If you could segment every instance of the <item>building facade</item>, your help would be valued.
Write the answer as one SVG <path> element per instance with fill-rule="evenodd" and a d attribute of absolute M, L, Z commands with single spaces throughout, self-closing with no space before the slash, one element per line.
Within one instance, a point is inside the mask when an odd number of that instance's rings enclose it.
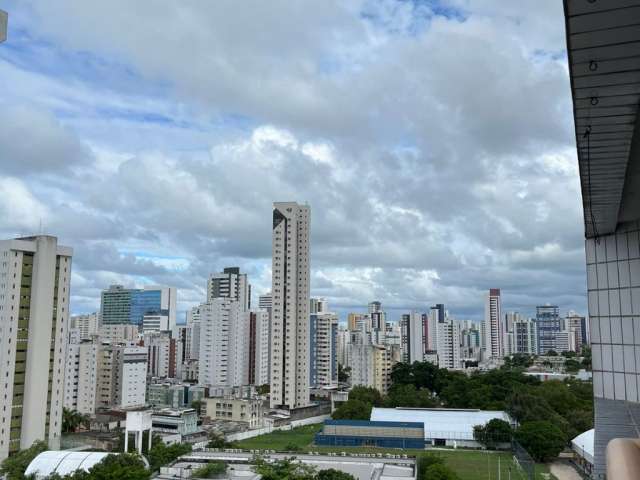
<path fill-rule="evenodd" d="M 53 448 L 59 448 L 61 431 L 64 396 L 64 375 L 66 355 L 66 346 L 69 324 L 69 302 L 72 255 L 72 248 L 58 245 L 56 237 L 39 235 L 0 242 L 0 382 L 2 393 L 0 397 L 0 460 L 21 449 L 28 448 L 35 440 L 44 440 Z"/>
<path fill-rule="evenodd" d="M 99 323 L 98 314 L 96 313 L 90 313 L 92 314 L 79 315 L 71 317 L 71 324 L 72 328 L 77 328 L 80 333 L 80 339 L 87 340 L 91 338 L 91 336 L 98 334 Z"/>
<path fill-rule="evenodd" d="M 424 360 L 425 345 L 426 339 L 425 330 L 425 322 L 423 316 L 417 312 L 412 312 L 401 316 L 401 341 L 403 362 L 407 363 L 420 362 Z"/>
<path fill-rule="evenodd" d="M 176 324 L 176 289 L 172 287 L 147 286 L 142 289 L 127 289 L 120 285 L 113 285 L 108 289 L 101 292 L 101 325 L 124 324 L 138 325 L 139 330 L 143 328 L 144 315 L 160 316 L 166 317 L 165 322 L 168 326 L 167 330 L 172 330 Z"/>
<path fill-rule="evenodd" d="M 325 313 L 311 313 L 310 318 L 310 385 L 314 388 L 333 386 L 337 385 L 338 381 L 338 363 L 337 354 L 338 332 L 338 318 L 336 314 L 327 312 Z"/>
<path fill-rule="evenodd" d="M 237 300 L 223 297 L 214 299 L 209 303 L 201 305 L 199 364 L 198 384 L 208 386 L 225 386 L 229 387 L 247 385 L 249 380 L 250 328 L 250 312 L 244 310 L 243 306 Z"/>
<path fill-rule="evenodd" d="M 310 207 L 292 202 L 274 203 L 273 215 L 272 276 L 272 315 L 271 386 L 271 406 L 291 409 L 309 405 L 309 369 L 310 350 L 309 311 L 310 287 L 309 245 L 310 225 Z"/>
<path fill-rule="evenodd" d="M 236 300 L 244 311 L 251 309 L 251 287 L 247 279 L 247 275 L 240 272 L 239 267 L 226 267 L 221 273 L 211 274 L 209 277 L 207 287 L 207 304 L 217 298 L 227 298 Z"/>
<path fill-rule="evenodd" d="M 70 337 L 70 342 L 67 346 L 67 353 L 65 369 L 64 404 L 65 408 L 76 411 L 82 414 L 86 414 L 90 415 L 95 413 L 96 401 L 97 379 L 97 367 L 98 345 L 97 341 L 85 340 L 80 340 L 80 334 L 73 338 Z"/>
<path fill-rule="evenodd" d="M 490 289 L 485 298 L 485 310 L 484 321 L 482 325 L 483 343 L 484 355 L 486 359 L 493 358 L 503 358 L 503 342 L 504 330 L 501 309 L 501 302 L 500 289 Z"/>
<path fill-rule="evenodd" d="M 556 341 L 556 335 L 563 330 L 561 323 L 558 306 L 548 305 L 536 307 L 536 321 L 538 340 L 538 354 L 543 355 L 551 350 L 555 350 L 557 348 Z"/>

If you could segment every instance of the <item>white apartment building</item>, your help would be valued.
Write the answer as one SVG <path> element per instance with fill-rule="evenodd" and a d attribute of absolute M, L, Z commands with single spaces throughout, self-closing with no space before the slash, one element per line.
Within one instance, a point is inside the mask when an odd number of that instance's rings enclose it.
<path fill-rule="evenodd" d="M 265 310 L 250 311 L 249 357 L 249 365 L 248 384 L 261 385 L 269 384 L 270 366 L 270 321 L 269 313 Z"/>
<path fill-rule="evenodd" d="M 325 313 L 312 313 L 310 317 L 311 341 L 310 349 L 311 353 L 310 364 L 310 378 L 311 386 L 315 388 L 323 387 L 336 386 L 338 382 L 337 344 L 338 330 L 338 318 L 336 314 L 327 312 Z"/>
<path fill-rule="evenodd" d="M 0 460 L 21 449 L 29 448 L 35 440 L 46 440 L 52 449 L 60 448 L 60 441 L 64 395 L 64 376 L 67 334 L 69 325 L 69 301 L 72 255 L 72 248 L 58 245 L 56 237 L 39 235 L 0 242 L 0 392 Z"/>
<path fill-rule="evenodd" d="M 207 303 L 211 303 L 215 298 L 228 298 L 238 301 L 243 311 L 248 311 L 251 306 L 251 287 L 247 280 L 247 275 L 240 273 L 239 267 L 227 267 L 220 273 L 211 274 L 208 279 L 207 292 Z"/>
<path fill-rule="evenodd" d="M 425 336 L 425 331 L 423 317 L 419 312 L 412 312 L 409 314 L 403 314 L 401 320 L 401 342 L 403 362 L 410 363 L 417 362 L 422 362 L 424 358 L 426 337 Z"/>
<path fill-rule="evenodd" d="M 366 386 L 375 388 L 385 395 L 391 385 L 391 374 L 393 366 L 401 360 L 401 354 L 399 346 L 395 345 L 375 345 L 371 343 L 370 338 L 365 332 L 356 331 L 351 333 L 351 341 L 348 346 L 347 363 L 351 369 L 350 378 L 350 384 L 353 386 Z"/>
<path fill-rule="evenodd" d="M 274 203 L 273 215 L 272 248 L 272 335 L 270 396 L 271 408 L 286 408 L 291 409 L 307 406 L 309 402 L 310 353 L 309 310 L 310 288 L 309 244 L 310 226 L 310 207 L 292 202 Z"/>
<path fill-rule="evenodd" d="M 148 355 L 148 360 L 147 364 L 149 377 L 170 378 L 175 377 L 176 356 L 175 351 L 175 340 L 172 339 L 170 332 L 145 332 L 143 339 Z"/>
<path fill-rule="evenodd" d="M 438 364 L 440 368 L 457 369 L 461 369 L 460 340 L 460 332 L 459 325 L 453 319 L 446 319 L 445 321 L 437 324 L 437 348 Z"/>
<path fill-rule="evenodd" d="M 260 295 L 259 298 L 259 309 L 263 310 L 267 310 L 270 311 L 272 307 L 272 296 L 271 292 L 266 293 L 268 294 Z"/>
<path fill-rule="evenodd" d="M 537 332 L 535 320 L 530 318 L 520 318 L 514 322 L 513 326 L 514 330 L 514 344 L 515 350 L 513 353 L 536 355 L 538 351 L 537 342 Z"/>
<path fill-rule="evenodd" d="M 139 330 L 137 325 L 133 324 L 104 324 L 99 327 L 99 336 L 101 341 L 115 344 L 119 344 L 137 342 L 139 338 Z"/>
<path fill-rule="evenodd" d="M 80 339 L 85 340 L 90 339 L 92 335 L 98 334 L 99 325 L 97 313 L 90 313 L 92 314 L 79 315 L 71 317 L 71 327 L 79 329 L 80 335 Z"/>
<path fill-rule="evenodd" d="M 485 310 L 484 321 L 482 325 L 483 346 L 485 359 L 494 358 L 503 358 L 503 336 L 504 332 L 503 321 L 501 311 L 501 304 L 500 289 L 490 289 L 485 298 Z"/>
<path fill-rule="evenodd" d="M 200 336 L 199 367 L 198 384 L 205 386 L 240 386 L 248 384 L 250 345 L 250 315 L 237 300 L 228 298 L 215 298 L 211 302 L 200 306 Z"/>
<path fill-rule="evenodd" d="M 117 345 L 102 343 L 98 349 L 98 382 L 96 394 L 96 405 L 100 408 L 134 408 L 144 406 L 145 404 L 147 373 L 147 347 Z"/>
<path fill-rule="evenodd" d="M 78 329 L 73 329 L 69 336 L 70 341 L 67 347 L 67 352 L 65 370 L 64 399 L 64 405 L 67 409 L 76 411 L 83 414 L 95 414 L 97 381 L 97 369 L 98 343 L 90 340 L 81 340 Z"/>
<path fill-rule="evenodd" d="M 150 332 L 171 331 L 169 321 L 169 317 L 165 315 L 148 314 L 143 316 L 142 325 L 142 331 L 145 333 Z"/>
<path fill-rule="evenodd" d="M 190 332 L 190 339 L 189 360 L 199 360 L 200 340 L 200 306 L 196 306 L 187 312 L 186 324 Z"/>
<path fill-rule="evenodd" d="M 339 364 L 345 366 L 347 363 L 347 352 L 348 346 L 350 342 L 350 331 L 339 325 L 337 341 L 337 360 Z"/>

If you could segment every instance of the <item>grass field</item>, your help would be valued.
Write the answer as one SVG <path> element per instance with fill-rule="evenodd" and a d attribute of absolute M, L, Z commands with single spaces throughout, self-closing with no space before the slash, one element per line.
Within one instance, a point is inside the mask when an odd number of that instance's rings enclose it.
<path fill-rule="evenodd" d="M 453 469 L 462 480 L 515 480 L 525 480 L 525 477 L 513 462 L 513 457 L 509 452 L 499 453 L 465 450 L 446 450 L 429 450 L 428 453 L 443 457 L 447 465 Z M 414 456 L 425 453 L 425 450 L 408 450 L 386 449 L 363 447 L 327 447 L 313 446 L 314 435 L 321 429 L 322 425 L 302 426 L 289 431 L 278 431 L 233 443 L 234 447 L 249 450 L 258 449 L 262 450 L 269 449 L 279 451 L 291 450 L 291 446 L 297 446 L 299 452 L 316 451 L 323 453 L 333 452 L 370 453 L 399 453 Z M 536 480 L 552 480 L 547 467 L 543 464 L 536 464 Z M 500 462 L 500 478 L 498 474 L 498 458 Z"/>
<path fill-rule="evenodd" d="M 302 452 L 308 450 L 308 446 L 312 444 L 315 434 L 322 428 L 321 424 L 300 427 L 287 431 L 275 431 L 271 433 L 240 441 L 233 443 L 237 448 L 248 449 L 271 449 L 279 451 L 289 450 L 289 445 L 295 445 L 299 447 Z"/>

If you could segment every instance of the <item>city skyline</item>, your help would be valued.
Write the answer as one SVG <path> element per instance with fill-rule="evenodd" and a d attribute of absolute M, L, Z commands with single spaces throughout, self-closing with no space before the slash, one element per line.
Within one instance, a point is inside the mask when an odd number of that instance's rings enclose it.
<path fill-rule="evenodd" d="M 2 239 L 45 231 L 77 249 L 71 305 L 72 313 L 96 311 L 101 290 L 114 283 L 134 287 L 149 283 L 178 287 L 182 312 L 202 300 L 208 274 L 234 264 L 251 276 L 257 295 L 268 290 L 270 281 L 269 206 L 279 198 L 310 202 L 315 212 L 310 286 L 314 295 L 327 297 L 338 311 L 378 298 L 388 306 L 411 310 L 442 298 L 459 317 L 481 316 L 483 291 L 498 285 L 512 308 L 521 310 L 549 302 L 582 312 L 586 311 L 582 227 L 561 5 L 557 2 L 527 2 L 514 6 L 449 2 L 447 8 L 401 1 L 394 10 L 359 4 L 320 2 L 304 12 L 287 3 L 268 6 L 258 28 L 249 21 L 247 30 L 266 32 L 267 41 L 248 34 L 236 39 L 243 13 L 233 3 L 226 5 L 224 22 L 211 6 L 173 5 L 151 15 L 143 3 L 135 13 L 112 3 L 94 9 L 61 1 L 54 13 L 46 3 L 7 1 L 1 7 L 10 13 L 9 39 L 0 50 L 0 74 L 8 86 L 0 95 L 5 107 L 0 115 L 0 193 L 12 202 L 0 207 Z M 163 39 L 163 55 L 156 55 L 155 27 L 159 22 L 175 28 Z M 11 140 L 25 135 L 34 140 L 27 146 Z M 69 24 L 96 25 L 96 29 L 67 28 Z M 296 29 L 280 28 L 283 17 Z M 182 40 L 193 46 L 183 56 Z"/>

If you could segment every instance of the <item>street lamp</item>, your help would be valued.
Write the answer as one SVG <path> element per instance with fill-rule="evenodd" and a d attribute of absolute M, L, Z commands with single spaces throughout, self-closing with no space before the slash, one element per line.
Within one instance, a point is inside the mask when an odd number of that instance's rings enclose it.
<path fill-rule="evenodd" d="M 0 10 L 0 43 L 4 42 L 6 40 L 7 36 L 7 32 L 8 16 L 7 12 Z"/>

